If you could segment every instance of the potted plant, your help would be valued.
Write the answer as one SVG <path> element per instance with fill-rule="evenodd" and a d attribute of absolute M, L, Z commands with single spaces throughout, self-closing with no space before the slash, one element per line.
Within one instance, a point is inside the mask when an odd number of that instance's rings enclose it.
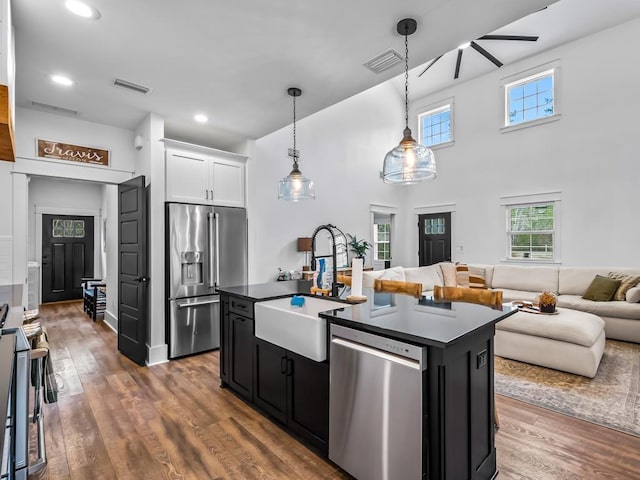
<path fill-rule="evenodd" d="M 556 295 L 551 292 L 546 291 L 541 293 L 538 299 L 538 304 L 540 312 L 547 313 L 555 313 L 557 299 Z"/>
<path fill-rule="evenodd" d="M 353 252 L 356 258 L 364 258 L 368 249 L 372 247 L 372 244 L 367 241 L 363 239 L 359 240 L 354 236 L 348 234 L 351 240 L 348 242 L 351 252 Z"/>

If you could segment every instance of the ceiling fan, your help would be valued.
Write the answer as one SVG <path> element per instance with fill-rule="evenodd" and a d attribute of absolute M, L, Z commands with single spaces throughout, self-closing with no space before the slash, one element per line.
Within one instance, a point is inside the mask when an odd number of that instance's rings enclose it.
<path fill-rule="evenodd" d="M 472 41 L 462 45 L 458 48 L 454 79 L 457 79 L 459 76 L 463 51 L 470 46 L 494 64 L 499 68 L 504 64 L 482 47 L 476 42 L 476 41 Z M 534 42 L 538 40 L 538 36 L 505 35 L 484 35 L 476 40 L 494 40 L 521 41 Z M 417 76 L 420 77 L 439 60 L 444 54 L 441 54 L 430 62 L 422 72 Z"/>

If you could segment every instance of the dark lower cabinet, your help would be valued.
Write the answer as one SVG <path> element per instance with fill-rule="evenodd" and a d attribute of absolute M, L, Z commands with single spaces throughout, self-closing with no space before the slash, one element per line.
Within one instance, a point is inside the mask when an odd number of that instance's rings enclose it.
<path fill-rule="evenodd" d="M 329 382 L 329 366 L 327 362 L 316 362 L 256 337 L 254 355 L 254 404 L 288 426 L 294 432 L 326 454 L 327 450 L 328 430 Z"/>
<path fill-rule="evenodd" d="M 222 386 L 228 387 L 247 401 L 283 424 L 291 431 L 326 455 L 328 450 L 329 386 L 329 362 L 316 362 L 254 336 L 253 301 L 224 294 L 221 297 L 221 328 L 220 375 Z"/>

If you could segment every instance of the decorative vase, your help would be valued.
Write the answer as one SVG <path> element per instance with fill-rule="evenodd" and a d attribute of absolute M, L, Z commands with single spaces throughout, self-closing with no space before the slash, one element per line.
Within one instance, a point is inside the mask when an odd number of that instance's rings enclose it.
<path fill-rule="evenodd" d="M 545 313 L 554 313 L 556 309 L 556 305 L 554 304 L 539 304 L 540 312 Z"/>

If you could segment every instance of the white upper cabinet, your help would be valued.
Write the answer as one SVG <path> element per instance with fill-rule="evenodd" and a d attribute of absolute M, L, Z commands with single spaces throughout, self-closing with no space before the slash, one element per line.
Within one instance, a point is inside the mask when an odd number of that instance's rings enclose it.
<path fill-rule="evenodd" d="M 173 202 L 239 207 L 245 207 L 245 181 L 246 157 L 237 154 L 165 139 L 166 173 L 166 200 Z"/>

